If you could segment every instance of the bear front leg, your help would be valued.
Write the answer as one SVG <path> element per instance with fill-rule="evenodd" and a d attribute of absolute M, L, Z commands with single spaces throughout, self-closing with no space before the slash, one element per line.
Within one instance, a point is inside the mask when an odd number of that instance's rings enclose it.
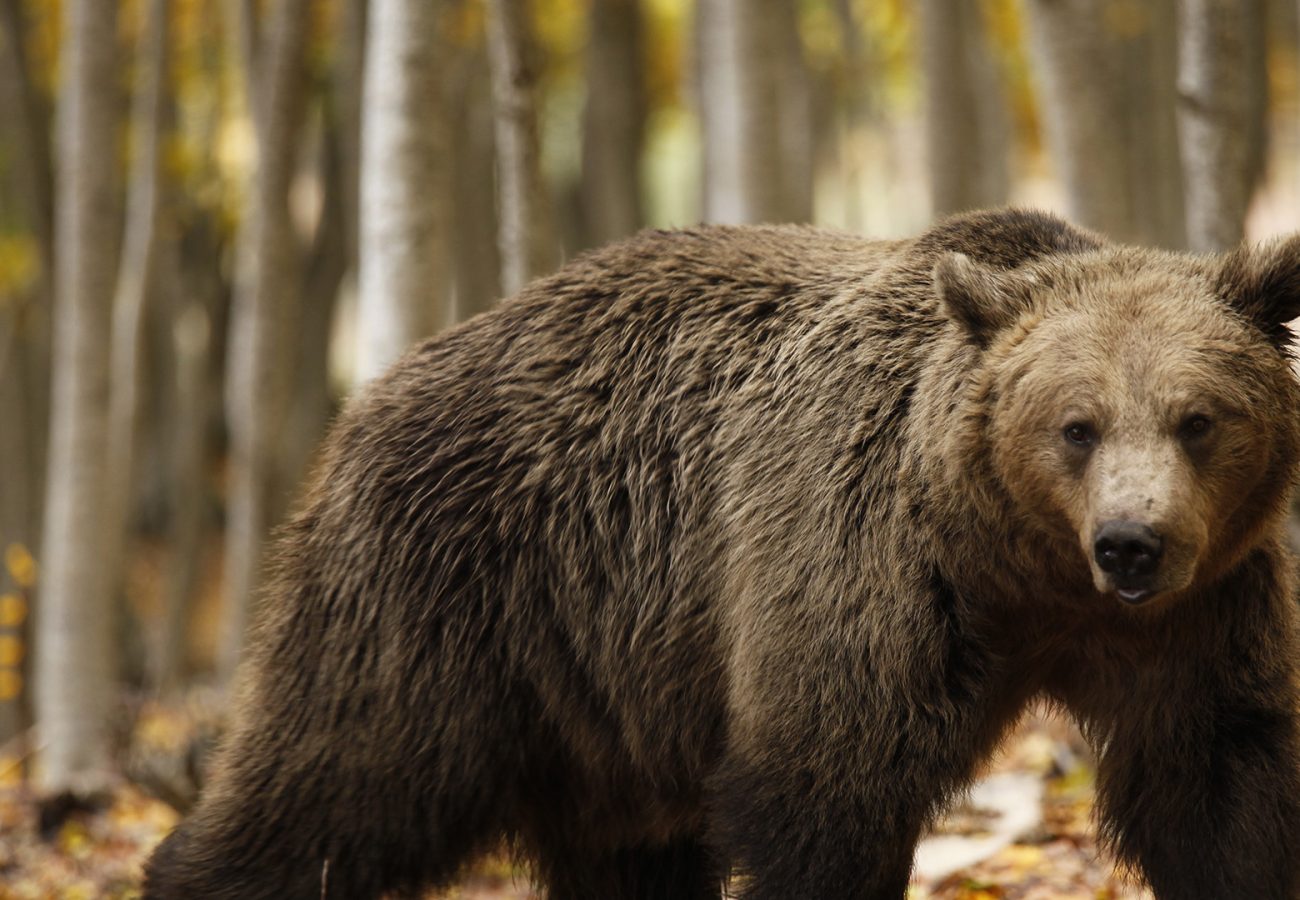
<path fill-rule="evenodd" d="M 975 641 L 965 641 L 941 594 L 934 603 L 899 601 L 887 607 L 912 613 L 909 622 L 890 632 L 906 636 L 907 647 L 891 648 L 879 642 L 886 629 L 872 633 L 848 623 L 803 622 L 797 614 L 785 625 L 757 634 L 735 657 L 727 754 L 712 779 L 707 801 L 715 843 L 733 870 L 732 890 L 745 900 L 901 900 L 906 894 L 915 848 L 924 827 L 970 776 L 1019 709 L 1014 697 L 1003 697 L 997 667 Z M 791 604 L 782 609 L 799 614 L 814 604 Z"/>
<path fill-rule="evenodd" d="M 915 847 L 924 817 L 921 810 L 930 804 L 918 797 L 902 797 L 889 790 L 865 791 L 853 781 L 863 778 L 846 775 L 840 784 L 816 783 L 821 773 L 814 774 L 803 760 L 773 758 L 766 763 L 730 773 L 720 788 L 716 811 L 721 844 L 727 848 L 733 863 L 732 895 L 749 900 L 901 900 L 906 894 Z"/>
<path fill-rule="evenodd" d="M 1214 897 L 1248 897 L 1260 900 L 1293 900 L 1300 895 L 1300 734 L 1296 662 L 1300 655 L 1290 623 L 1284 629 L 1276 619 L 1269 629 L 1238 635 L 1233 651 L 1153 661 L 1152 670 L 1135 673 L 1127 698 L 1107 721 L 1091 723 L 1103 741 L 1098 787 L 1104 833 L 1121 859 L 1139 867 L 1160 900 Z"/>

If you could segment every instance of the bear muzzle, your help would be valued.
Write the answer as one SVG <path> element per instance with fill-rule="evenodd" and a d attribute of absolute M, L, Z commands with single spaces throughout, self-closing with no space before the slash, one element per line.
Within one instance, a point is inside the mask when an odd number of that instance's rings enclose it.
<path fill-rule="evenodd" d="M 1164 545 L 1161 535 L 1144 523 L 1128 520 L 1113 520 L 1102 523 L 1095 533 L 1093 550 L 1095 562 L 1100 570 L 1105 573 L 1120 599 L 1129 604 L 1139 604 L 1153 593 Z"/>

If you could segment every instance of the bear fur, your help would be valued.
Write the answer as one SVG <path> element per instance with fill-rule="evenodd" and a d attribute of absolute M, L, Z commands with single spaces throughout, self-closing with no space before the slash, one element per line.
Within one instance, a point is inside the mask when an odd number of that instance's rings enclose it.
<path fill-rule="evenodd" d="M 806 227 L 714 227 L 647 233 L 580 258 L 493 311 L 422 344 L 353 399 L 332 432 L 303 507 L 283 536 L 240 682 L 231 729 L 199 805 L 147 864 L 146 898 L 366 898 L 447 886 L 476 854 L 507 847 L 527 861 L 552 900 L 717 900 L 724 878 L 746 900 L 903 898 L 918 837 L 1034 698 L 1046 697 L 1077 718 L 1098 750 L 1100 827 L 1116 854 L 1148 879 L 1159 898 L 1295 898 L 1300 844 L 1299 655 L 1293 562 L 1284 547 L 1284 513 L 1300 450 L 1300 392 L 1290 369 L 1283 324 L 1300 312 L 1300 240 L 1203 257 L 1118 246 L 1042 213 L 1010 210 L 958 216 L 911 240 L 875 242 Z M 1099 536 L 1116 523 L 1146 536 L 1128 556 L 1107 555 Z"/>

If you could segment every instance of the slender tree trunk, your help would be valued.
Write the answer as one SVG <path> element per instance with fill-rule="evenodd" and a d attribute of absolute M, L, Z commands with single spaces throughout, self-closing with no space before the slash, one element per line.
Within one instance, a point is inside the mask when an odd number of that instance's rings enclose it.
<path fill-rule="evenodd" d="M 1008 191 L 1006 148 L 1007 114 L 1003 89 L 988 44 L 988 36 L 980 6 L 970 0 L 923 0 L 920 7 L 920 49 L 925 81 L 926 117 L 932 212 L 935 216 L 1006 203 Z"/>
<path fill-rule="evenodd" d="M 108 573 L 110 593 L 116 594 L 124 576 L 132 526 L 134 452 L 139 429 L 141 348 L 145 307 L 155 290 L 156 252 L 160 228 L 161 146 L 168 77 L 170 0 L 151 0 L 146 35 L 142 43 L 132 115 L 132 161 L 128 186 L 126 230 L 114 301 L 111 340 L 111 379 L 108 452 L 108 477 L 104 515 L 108 544 L 102 564 Z"/>
<path fill-rule="evenodd" d="M 116 97 L 116 5 L 94 0 L 73 0 L 65 6 L 58 130 L 57 229 L 58 257 L 49 471 L 43 549 L 43 576 L 37 638 L 36 711 L 44 750 L 42 761 L 44 788 L 50 793 L 91 791 L 101 786 L 110 768 L 108 721 L 115 682 L 112 610 L 103 560 L 107 534 L 104 519 L 107 479 L 106 459 L 110 316 L 115 265 L 114 153 Z"/>
<path fill-rule="evenodd" d="M 16 298 L 10 309 L 14 328 L 9 364 L 11 382 L 21 382 L 26 416 L 20 420 L 8 420 L 27 451 L 22 457 L 6 457 L 4 465 L 23 485 L 28 498 L 26 527 L 11 538 L 34 550 L 41 535 L 50 398 L 50 363 L 52 276 L 55 257 L 53 227 L 53 174 L 49 104 L 36 85 L 27 51 L 27 23 L 20 0 L 0 0 L 0 36 L 6 51 L 0 53 L 1 127 L 13 136 L 15 193 L 23 198 L 22 212 L 36 240 L 41 272 L 30 292 Z M 20 458 L 27 462 L 18 468 Z"/>
<path fill-rule="evenodd" d="M 217 255 L 212 238 L 201 224 L 189 230 L 184 241 L 164 241 L 159 260 L 160 295 L 169 298 L 174 379 L 167 394 L 170 429 L 167 464 L 170 487 L 170 546 L 163 586 L 163 612 L 157 649 L 150 667 L 152 686 L 161 693 L 177 690 L 188 670 L 189 622 L 203 556 L 203 544 L 212 505 L 206 472 L 210 459 L 209 414 L 218 392 L 210 371 L 213 338 L 212 313 L 223 287 L 213 260 Z"/>
<path fill-rule="evenodd" d="M 1185 249 L 1187 241 L 1183 196 L 1183 170 L 1177 130 L 1177 53 L 1176 0 L 1152 0 L 1137 8 L 1141 14 L 1118 44 L 1126 91 L 1126 130 L 1131 137 L 1124 142 L 1129 150 L 1129 190 L 1133 199 L 1136 231 L 1144 241 L 1172 249 Z"/>
<path fill-rule="evenodd" d="M 440 80 L 445 49 L 440 38 L 440 19 L 446 11 L 442 0 L 373 0 L 369 13 L 361 147 L 358 321 L 358 376 L 366 380 L 382 372 L 413 342 L 432 333 L 436 328 L 445 278 L 444 256 L 447 141 Z"/>
<path fill-rule="evenodd" d="M 581 199 L 585 229 L 585 243 L 592 247 L 604 244 L 635 232 L 643 222 L 640 170 L 644 139 L 646 107 L 640 0 L 606 0 L 592 4 L 586 64 L 587 98 L 583 123 Z"/>
<path fill-rule="evenodd" d="M 788 218 L 784 202 L 781 143 L 773 131 L 786 127 L 780 112 L 781 36 L 773 23 L 781 20 L 780 0 L 698 0 L 697 13 L 699 81 L 704 150 L 704 216 L 708 221 L 731 223 L 778 221 Z"/>
<path fill-rule="evenodd" d="M 1139 240 L 1127 178 L 1126 139 L 1117 138 L 1116 129 L 1123 129 L 1123 80 L 1118 74 L 1110 47 L 1103 0 L 1028 0 L 1030 55 L 1039 85 L 1039 103 L 1049 148 L 1067 192 L 1070 216 L 1082 225 L 1102 231 L 1119 240 Z"/>
<path fill-rule="evenodd" d="M 780 116 L 778 132 L 782 194 L 780 204 L 782 220 L 790 222 L 811 222 L 814 214 L 814 185 L 818 106 L 801 33 L 798 3 L 780 3 L 774 8 L 768 26 L 773 31 L 770 42 L 778 51 L 774 64 Z"/>
<path fill-rule="evenodd" d="M 333 406 L 329 367 L 329 348 L 338 296 L 349 265 L 348 232 L 351 225 L 344 213 L 344 181 L 348 176 L 343 170 L 340 132 L 342 124 L 331 112 L 323 115 L 318 168 L 323 192 L 322 209 L 304 269 L 302 315 L 298 332 L 293 401 L 282 443 L 283 451 L 281 505 L 276 517 L 280 519 L 294 498 L 328 422 Z"/>
<path fill-rule="evenodd" d="M 513 294 L 534 277 L 554 268 L 558 243 L 551 227 L 551 213 L 542 174 L 537 105 L 537 53 L 527 15 L 529 5 L 523 0 L 488 0 L 488 45 L 497 125 L 499 218 L 503 292 Z"/>
<path fill-rule="evenodd" d="M 230 678 L 239 659 L 262 559 L 262 548 L 271 525 L 272 495 L 279 456 L 276 445 L 287 410 L 292 375 L 285 363 L 301 276 L 298 246 L 287 199 L 297 156 L 295 147 L 305 106 L 305 43 L 310 4 L 307 0 L 282 0 L 273 6 L 251 105 L 257 125 L 257 167 L 249 210 L 237 250 L 235 297 L 231 313 L 226 395 L 226 411 L 230 440 L 230 470 L 226 562 L 227 612 L 219 665 L 224 678 Z"/>
<path fill-rule="evenodd" d="M 1263 155 L 1262 144 L 1265 80 L 1260 70 L 1264 63 L 1261 16 L 1262 8 L 1258 0 L 1180 0 L 1181 32 L 1179 74 L 1179 130 L 1184 163 L 1188 240 L 1193 251 L 1217 251 L 1236 245 L 1242 239 L 1246 216 Z"/>
<path fill-rule="evenodd" d="M 25 188 L 27 211 L 41 256 L 43 281 L 48 285 L 54 265 L 53 199 L 53 165 L 50 146 L 50 113 L 47 103 L 33 81 L 26 45 L 27 23 L 20 0 L 0 0 L 0 34 L 8 45 L 8 53 L 0 54 L 9 65 L 0 75 L 8 81 L 14 94 L 20 123 L 14 132 L 20 144 L 17 162 L 20 173 L 20 184 Z"/>
<path fill-rule="evenodd" d="M 452 136 L 455 175 L 452 190 L 456 226 L 449 235 L 455 264 L 455 320 L 461 321 L 490 308 L 501 295 L 500 280 L 501 268 L 497 206 L 484 200 L 496 193 L 495 161 L 497 157 L 489 70 L 484 49 L 476 46 L 462 55 L 453 96 L 453 121 L 461 123 Z"/>

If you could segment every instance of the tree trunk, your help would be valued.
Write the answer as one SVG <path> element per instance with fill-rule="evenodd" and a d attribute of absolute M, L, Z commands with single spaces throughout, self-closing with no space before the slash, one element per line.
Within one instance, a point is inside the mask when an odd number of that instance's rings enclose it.
<path fill-rule="evenodd" d="M 771 41 L 778 53 L 774 63 L 780 126 L 778 131 L 782 196 L 780 201 L 781 219 L 788 222 L 811 222 L 813 218 L 814 186 L 818 106 L 801 33 L 798 2 L 775 5 L 767 27 L 773 30 Z"/>
<path fill-rule="evenodd" d="M 112 706 L 115 677 L 112 610 L 103 560 L 108 538 L 104 514 L 108 473 L 106 459 L 110 315 L 115 268 L 114 237 L 115 224 L 114 155 L 116 96 L 116 5 L 94 0 L 71 0 L 64 9 L 57 149 L 57 260 L 52 409 L 35 684 L 36 712 L 43 746 L 42 773 L 46 792 L 90 792 L 103 785 L 110 766 L 108 719 Z"/>
<path fill-rule="evenodd" d="M 1145 242 L 1172 249 L 1185 249 L 1187 245 L 1186 223 L 1183 199 L 1183 171 L 1177 131 L 1177 51 L 1176 0 L 1152 0 L 1137 9 L 1133 24 L 1118 42 L 1126 93 L 1126 128 L 1131 137 L 1125 142 L 1129 150 L 1129 189 L 1133 198 L 1136 231 Z"/>
<path fill-rule="evenodd" d="M 988 36 L 980 6 L 970 0 L 923 0 L 920 7 L 920 46 L 925 86 L 927 139 L 932 213 L 937 217 L 964 210 L 999 205 L 1007 201 L 1008 183 L 1006 150 L 1007 114 L 1003 88 L 988 43 Z"/>
<path fill-rule="evenodd" d="M 1030 55 L 1039 85 L 1039 102 L 1048 146 L 1066 189 L 1070 217 L 1080 224 L 1101 231 L 1120 241 L 1138 241 L 1127 177 L 1126 135 L 1117 135 L 1117 129 L 1123 131 L 1123 81 L 1117 72 L 1107 30 L 1105 7 L 1108 0 L 1028 0 Z"/>
<path fill-rule="evenodd" d="M 52 276 L 55 255 L 53 229 L 53 176 L 49 104 L 36 85 L 27 51 L 27 23 L 20 0 L 0 0 L 0 35 L 6 47 L 0 54 L 0 99 L 0 114 L 12 138 L 15 193 L 23 198 L 22 217 L 36 240 L 41 270 L 31 290 L 14 299 L 9 310 L 13 327 L 7 373 L 12 385 L 20 385 L 26 416 L 20 420 L 5 419 L 24 445 L 25 454 L 4 459 L 5 470 L 13 473 L 14 482 L 24 484 L 26 523 L 22 531 L 9 537 L 34 551 L 42 529 L 42 514 L 48 446 L 48 418 L 50 403 L 50 363 Z"/>
<path fill-rule="evenodd" d="M 784 201 L 781 140 L 776 137 L 787 125 L 781 114 L 782 37 L 776 24 L 781 21 L 780 5 L 788 0 L 699 0 L 697 7 L 697 53 L 704 152 L 704 219 L 724 223 L 771 222 L 788 219 Z"/>
<path fill-rule="evenodd" d="M 293 400 L 282 442 L 281 490 L 276 519 L 281 518 L 296 497 L 300 484 L 323 434 L 333 408 L 329 366 L 330 342 L 340 288 L 349 266 L 348 232 L 352 224 L 345 215 L 344 183 L 348 176 L 344 171 L 340 132 L 343 125 L 333 113 L 327 111 L 322 118 L 318 171 L 323 195 L 321 212 L 303 274 L 302 313 L 298 332 Z M 354 170 L 349 174 L 355 178 L 358 173 Z"/>
<path fill-rule="evenodd" d="M 257 125 L 257 168 L 247 218 L 242 227 L 237 249 L 235 294 L 231 314 L 225 410 L 231 439 L 225 579 L 227 609 L 219 666 L 224 679 L 233 674 L 241 649 L 262 560 L 263 545 L 271 525 L 272 496 L 278 460 L 277 441 L 288 407 L 292 368 L 284 363 L 292 340 L 287 327 L 293 321 L 301 275 L 297 242 L 287 198 L 296 163 L 296 143 L 305 103 L 305 43 L 310 4 L 307 0 L 284 0 L 274 5 L 256 79 L 252 107 Z"/>
<path fill-rule="evenodd" d="M 149 672 L 154 690 L 167 693 L 178 689 L 188 670 L 190 608 L 197 590 L 205 536 L 212 506 L 207 474 L 210 459 L 209 412 L 219 392 L 210 370 L 213 338 L 212 313 L 224 288 L 217 269 L 215 242 L 203 223 L 188 230 L 183 241 L 166 241 L 161 248 L 159 267 L 160 295 L 170 299 L 171 347 L 174 377 L 167 395 L 169 427 L 168 459 L 170 542 L 163 587 L 162 617 L 158 641 Z"/>
<path fill-rule="evenodd" d="M 43 282 L 48 286 L 54 263 L 53 202 L 53 166 L 50 147 L 50 113 L 47 103 L 33 81 L 26 45 L 27 23 L 20 0 L 0 0 L 0 33 L 6 40 L 9 52 L 3 55 L 9 67 L 0 76 L 8 81 L 15 96 L 19 123 L 14 132 L 20 145 L 17 162 L 21 176 L 19 182 L 25 189 L 28 216 L 41 256 Z"/>
<path fill-rule="evenodd" d="M 133 487 L 134 455 L 140 416 L 139 396 L 142 330 L 146 306 L 156 285 L 156 250 L 161 226 L 161 146 L 164 114 L 167 102 L 170 5 L 168 0 L 151 0 L 146 33 L 141 45 L 132 115 L 132 156 L 127 198 L 125 235 L 113 307 L 110 359 L 111 377 L 108 453 L 108 477 L 104 515 L 107 543 L 103 564 L 109 580 L 110 594 L 115 596 L 120 589 L 127 564 L 133 521 Z"/>
<path fill-rule="evenodd" d="M 381 373 L 413 342 L 432 333 L 436 328 L 445 278 L 444 256 L 447 140 L 441 81 L 445 47 L 440 34 L 440 19 L 446 10 L 441 0 L 373 0 L 369 13 L 361 145 L 358 319 L 358 377 L 364 381 Z"/>
<path fill-rule="evenodd" d="M 485 51 L 477 45 L 461 55 L 453 90 L 453 121 L 461 123 L 452 133 L 454 169 L 452 192 L 456 226 L 449 235 L 455 264 L 455 321 L 461 321 L 490 308 L 501 296 L 500 280 L 501 266 L 497 205 L 484 199 L 496 196 L 495 161 L 497 157 L 490 77 Z"/>
<path fill-rule="evenodd" d="M 552 230 L 548 196 L 542 177 L 537 104 L 537 57 L 525 0 L 488 0 L 488 46 L 497 126 L 499 226 L 503 292 L 514 295 L 527 281 L 554 268 L 558 243 Z"/>
<path fill-rule="evenodd" d="M 581 199 L 587 246 L 598 246 L 631 234 L 641 227 L 643 216 L 640 173 L 645 127 L 646 104 L 640 0 L 607 0 L 592 4 L 586 63 L 587 97 L 583 122 Z"/>
<path fill-rule="evenodd" d="M 1265 101 L 1264 54 L 1260 4 L 1254 0 L 1180 0 L 1179 131 L 1185 170 L 1184 182 L 1189 246 L 1196 251 L 1219 251 L 1235 245 L 1243 238 L 1245 218 L 1260 168 Z"/>

